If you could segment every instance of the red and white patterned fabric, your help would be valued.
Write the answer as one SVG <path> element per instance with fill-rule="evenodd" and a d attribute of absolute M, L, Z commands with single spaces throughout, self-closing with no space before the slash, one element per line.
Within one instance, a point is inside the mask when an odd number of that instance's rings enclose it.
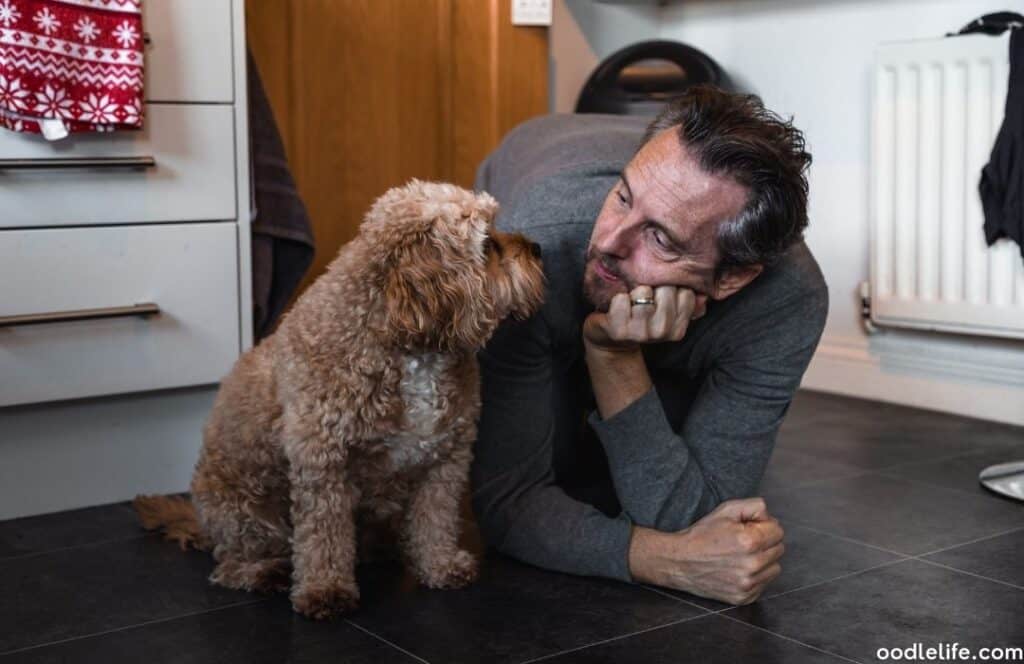
<path fill-rule="evenodd" d="M 39 133 L 41 118 L 60 120 L 69 132 L 102 131 L 141 127 L 143 118 L 143 38 L 141 0 L 0 0 L 0 125 L 15 131 Z"/>

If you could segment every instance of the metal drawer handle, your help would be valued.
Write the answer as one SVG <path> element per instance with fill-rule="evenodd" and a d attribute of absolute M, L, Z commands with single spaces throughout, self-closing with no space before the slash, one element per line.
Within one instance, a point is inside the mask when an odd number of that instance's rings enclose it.
<path fill-rule="evenodd" d="M 62 158 L 24 159 L 0 159 L 0 170 L 22 170 L 106 168 L 124 168 L 147 169 L 154 168 L 156 164 L 155 158 L 151 156 L 133 157 Z"/>
<path fill-rule="evenodd" d="M 160 313 L 160 307 L 155 303 L 141 303 L 127 306 L 52 312 L 9 316 L 0 316 L 0 328 L 6 327 L 61 322 L 129 316 L 146 316 Z"/>

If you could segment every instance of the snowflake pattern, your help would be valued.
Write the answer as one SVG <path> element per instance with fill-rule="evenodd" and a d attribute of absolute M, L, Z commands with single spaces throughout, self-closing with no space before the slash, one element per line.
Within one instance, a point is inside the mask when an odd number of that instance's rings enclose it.
<path fill-rule="evenodd" d="M 139 35 L 134 26 L 129 21 L 125 21 L 116 27 L 114 32 L 116 40 L 121 44 L 123 48 L 129 48 L 133 47 Z"/>
<path fill-rule="evenodd" d="M 104 95 L 100 96 L 94 93 L 90 93 L 88 99 L 79 102 L 79 107 L 80 111 L 78 120 L 85 122 L 100 123 L 114 123 L 118 121 L 116 113 L 118 105 L 110 100 L 109 95 Z"/>
<path fill-rule="evenodd" d="M 122 109 L 124 114 L 123 122 L 128 124 L 137 125 L 141 123 L 142 113 L 140 101 L 136 98 L 129 104 L 122 105 Z"/>
<path fill-rule="evenodd" d="M 16 112 L 26 111 L 28 106 L 25 100 L 30 94 L 28 90 L 22 88 L 20 79 L 11 78 L 9 79 L 0 74 L 0 107 Z"/>
<path fill-rule="evenodd" d="M 42 133 L 42 124 L 62 121 L 70 132 L 106 132 L 142 126 L 145 109 L 142 94 L 142 53 L 144 37 L 139 0 L 0 0 L 0 32 L 4 33 L 3 56 L 0 63 L 0 133 L 9 129 L 17 132 Z M 101 7 L 116 2 L 124 13 L 114 16 Z M 38 66 L 37 48 L 49 51 L 45 62 Z"/>
<path fill-rule="evenodd" d="M 84 43 L 88 44 L 99 37 L 101 31 L 97 28 L 96 23 L 86 16 L 82 16 L 76 23 L 74 27 L 77 35 Z"/>
<path fill-rule="evenodd" d="M 0 126 L 6 127 L 11 130 L 17 132 L 21 132 L 25 130 L 25 125 L 21 119 L 9 117 L 0 113 Z"/>
<path fill-rule="evenodd" d="M 11 0 L 0 0 L 0 23 L 3 23 L 4 27 L 10 28 L 11 23 L 17 23 L 21 16 L 21 14 Z"/>
<path fill-rule="evenodd" d="M 37 102 L 34 111 L 43 117 L 52 118 L 65 118 L 69 119 L 73 118 L 73 112 L 71 109 L 73 102 L 67 95 L 65 90 L 58 88 L 53 88 L 48 83 L 43 91 L 39 91 L 35 94 Z"/>
<path fill-rule="evenodd" d="M 50 12 L 48 8 L 44 7 L 40 11 L 36 13 L 33 19 L 41 31 L 50 36 L 57 31 L 61 24 L 57 17 Z"/>

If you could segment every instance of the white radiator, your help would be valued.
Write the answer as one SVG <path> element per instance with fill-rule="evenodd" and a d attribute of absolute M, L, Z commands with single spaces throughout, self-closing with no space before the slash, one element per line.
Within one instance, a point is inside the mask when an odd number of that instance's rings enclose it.
<path fill-rule="evenodd" d="M 985 245 L 978 183 L 1003 118 L 1009 71 L 1007 33 L 1000 37 L 978 35 L 884 44 L 877 47 L 875 64 L 871 196 L 871 224 L 870 317 L 875 324 L 1024 339 L 1024 261 L 1016 244 L 1004 238 L 990 248 Z"/>

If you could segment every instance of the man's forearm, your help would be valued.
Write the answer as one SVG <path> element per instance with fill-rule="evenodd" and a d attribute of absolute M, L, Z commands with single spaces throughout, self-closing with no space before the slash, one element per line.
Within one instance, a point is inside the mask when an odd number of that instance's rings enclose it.
<path fill-rule="evenodd" d="M 587 344 L 586 353 L 586 361 L 599 414 L 604 419 L 611 418 L 648 392 L 652 387 L 651 379 L 640 350 L 630 351 L 611 351 L 599 349 Z"/>
<path fill-rule="evenodd" d="M 635 524 L 666 531 L 686 527 L 697 517 L 713 508 L 719 502 L 717 493 L 709 486 L 699 465 L 694 460 L 686 444 L 668 423 L 640 351 L 617 351 L 588 347 L 586 358 L 598 411 L 589 417 L 605 448 L 615 488 L 621 505 Z"/>

